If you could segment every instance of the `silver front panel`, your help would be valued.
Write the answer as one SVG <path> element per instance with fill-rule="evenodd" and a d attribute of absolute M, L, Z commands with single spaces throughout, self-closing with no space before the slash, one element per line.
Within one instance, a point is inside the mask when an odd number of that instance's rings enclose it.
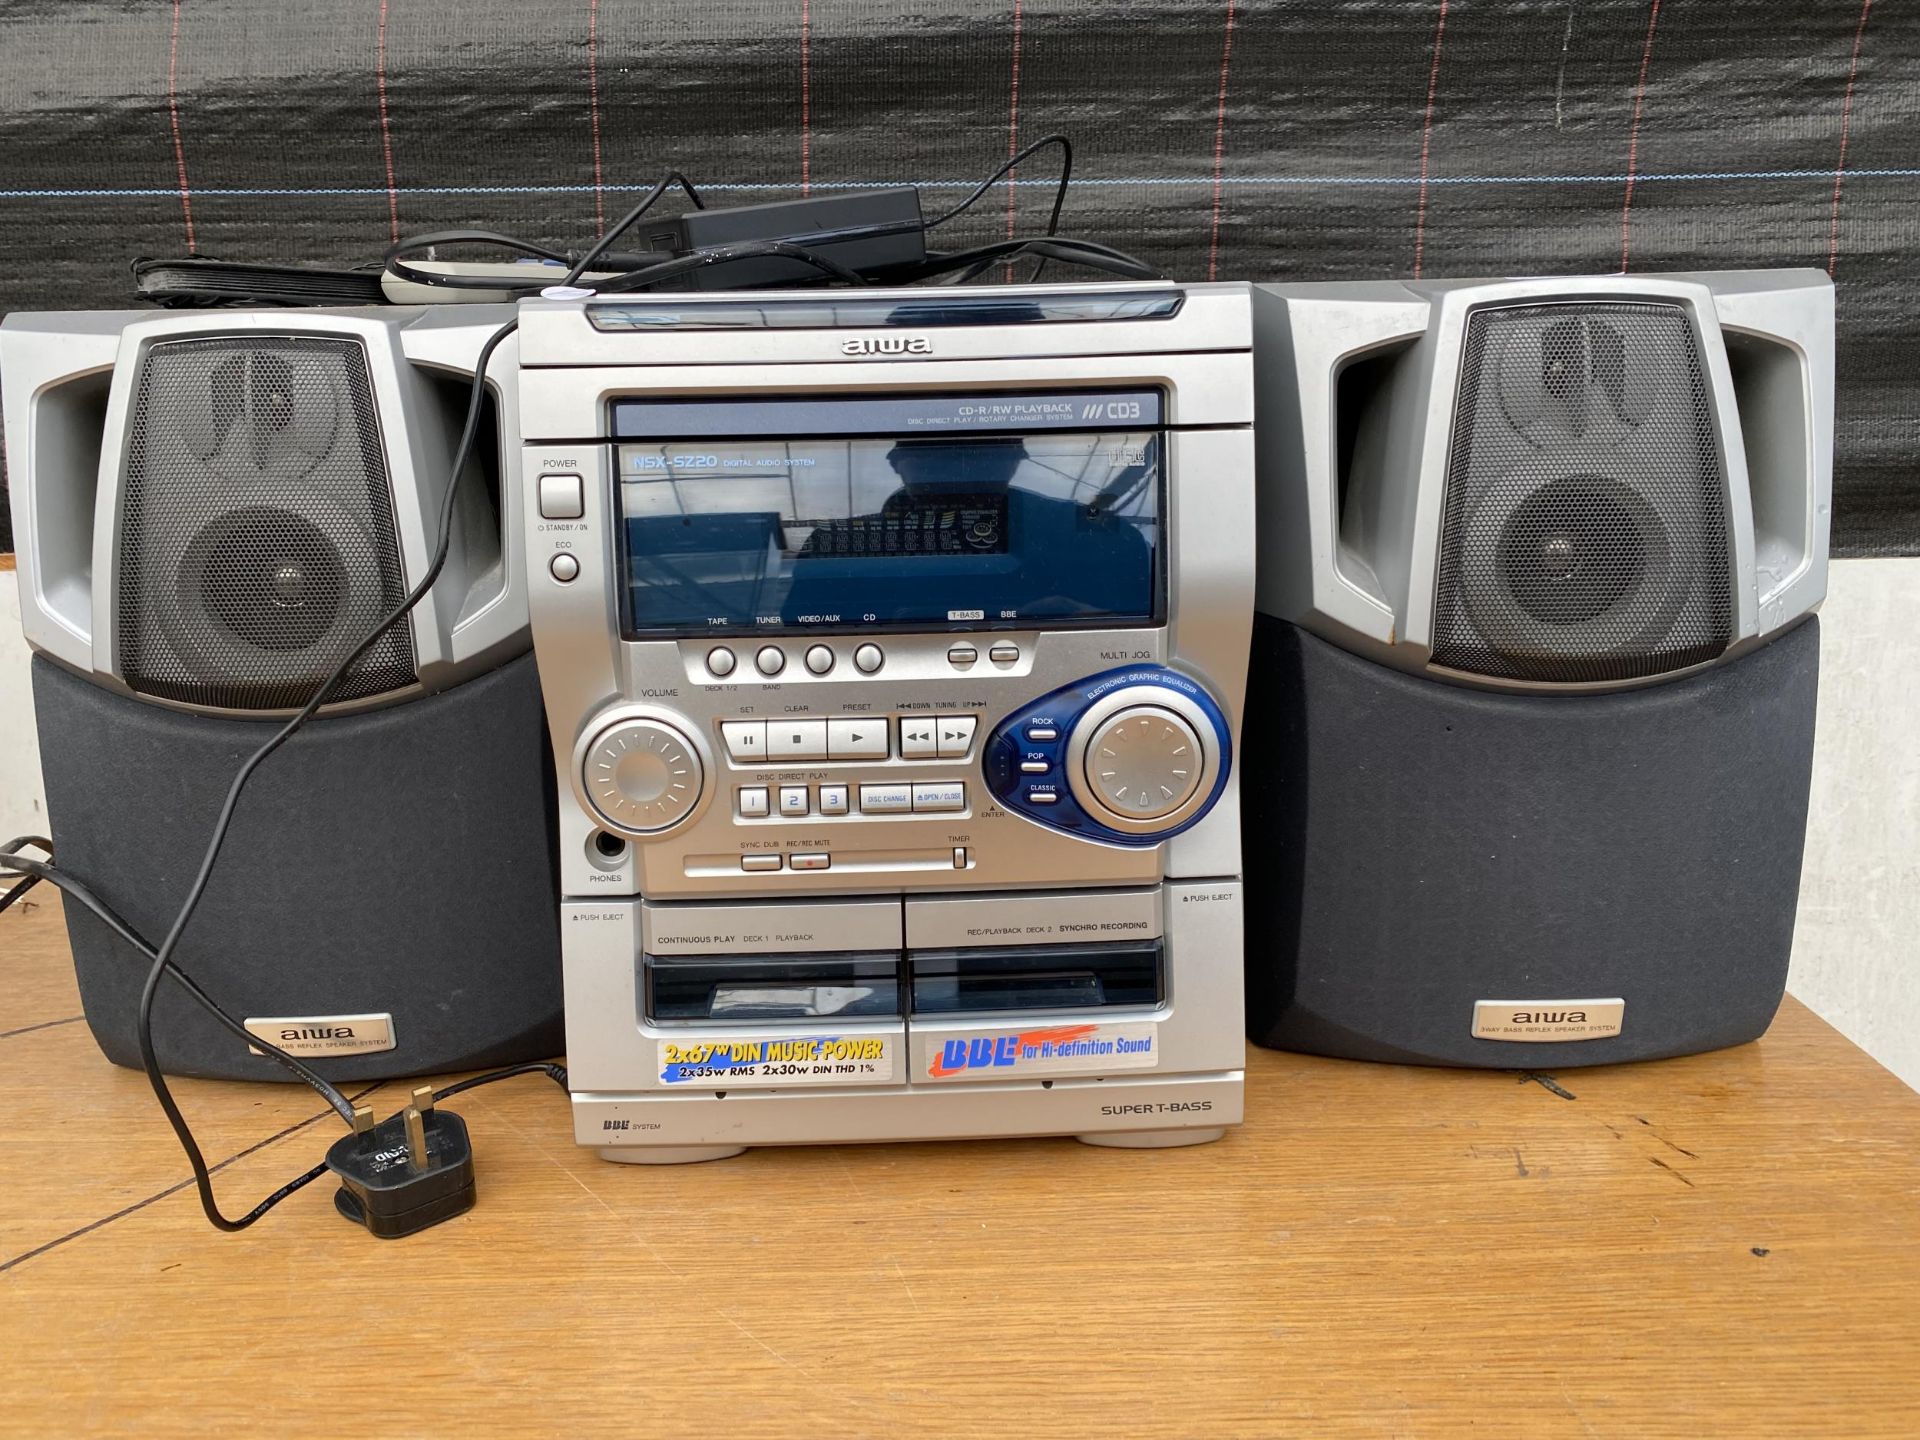
<path fill-rule="evenodd" d="M 579 1140 L 596 1145 L 811 1143 L 842 1139 L 905 1139 L 939 1135 L 1156 1130 L 1235 1123 L 1243 1064 L 1242 889 L 1238 881 L 1207 881 L 1109 893 L 997 896 L 935 901 L 661 906 L 629 900 L 563 905 L 569 1068 Z M 645 1017 L 643 957 L 650 936 L 731 936 L 760 946 L 767 936 L 831 934 L 844 945 L 869 942 L 897 957 L 899 941 L 942 942 L 977 931 L 1028 934 L 1039 944 L 1086 937 L 1074 917 L 1098 914 L 1152 930 L 1165 937 L 1166 992 L 1160 1005 L 1042 1010 L 1012 1014 L 766 1023 L 651 1024 Z M 671 1060 L 706 1043 L 786 1045 L 822 1037 L 869 1042 L 889 1067 L 888 1083 L 807 1075 L 786 1086 L 726 1079 L 681 1079 Z M 1018 1037 L 1067 1036 L 1062 1053 L 1084 1030 L 1134 1043 L 1056 1064 L 1009 1043 Z M 1186 1110 L 1162 1102 L 1182 1087 L 1200 1087 L 1213 1099 L 1209 1108 Z M 982 1058 L 979 1067 L 942 1065 L 951 1042 Z M 755 1102 L 751 1121 L 741 1102 Z"/>
<path fill-rule="evenodd" d="M 1229 350 L 1245 335 L 1245 291 L 1213 290 L 1189 302 L 1191 317 L 1211 316 L 1207 350 L 1061 356 L 1062 347 L 1113 343 L 1114 324 L 991 329 L 998 352 L 1036 346 L 1046 358 L 828 360 L 666 367 L 662 347 L 697 339 L 738 348 L 805 346 L 829 355 L 833 331 L 742 335 L 610 335 L 591 330 L 575 306 L 525 306 L 522 357 L 550 368 L 522 368 L 521 401 L 530 436 L 567 435 L 573 443 L 531 440 L 524 453 L 523 494 L 531 609 L 561 791 L 561 872 L 567 895 L 645 895 L 657 899 L 736 896 L 783 897 L 1150 883 L 1164 876 L 1238 873 L 1238 799 L 1231 782 L 1206 820 L 1169 842 L 1140 849 L 1098 843 L 1041 826 L 996 806 L 981 779 L 981 743 L 999 720 L 1058 688 L 1127 663 L 1165 664 L 1200 682 L 1221 702 L 1238 742 L 1253 587 L 1251 377 L 1248 352 Z M 1166 622 L 1136 628 L 803 634 L 621 639 L 614 446 L 580 438 L 605 433 L 612 398 L 650 395 L 751 396 L 780 390 L 875 396 L 941 388 L 1103 387 L 1121 382 L 1163 389 L 1166 399 Z M 594 843 L 601 827 L 580 778 L 583 747 L 616 716 L 675 724 L 702 758 L 708 783 L 692 818 L 609 857 Z M 857 721 L 886 727 L 888 758 L 744 756 L 729 750 L 726 724 Z M 902 722 L 931 717 L 970 720 L 974 735 L 964 750 L 931 758 L 904 755 Z M 861 786 L 957 786 L 961 804 L 902 810 L 860 805 Z M 540 514 L 541 477 L 579 477 L 580 516 L 548 520 Z M 592 333 L 595 366 L 559 369 L 564 341 Z M 783 651 L 784 669 L 766 677 L 754 665 L 763 644 Z M 879 671 L 861 674 L 854 653 L 869 642 L 885 653 Z M 832 651 L 832 669 L 813 675 L 804 657 L 816 645 Z M 805 812 L 781 811 L 779 792 L 805 787 Z M 734 668 L 720 676 L 708 663 L 716 645 L 731 651 Z M 973 644 L 978 660 L 962 667 L 948 658 L 955 644 Z M 990 660 L 992 645 L 1015 647 L 1016 659 Z M 828 804 L 844 786 L 848 805 Z"/>

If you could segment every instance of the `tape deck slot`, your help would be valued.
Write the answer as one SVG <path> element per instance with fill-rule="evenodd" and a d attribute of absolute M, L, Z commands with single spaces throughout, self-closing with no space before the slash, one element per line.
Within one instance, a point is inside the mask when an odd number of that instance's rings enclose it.
<path fill-rule="evenodd" d="M 909 951 L 913 1013 L 951 1015 L 1117 1007 L 1153 1007 L 1164 999 L 1164 943 L 1157 938 L 1113 943 L 999 947 Z"/>
<path fill-rule="evenodd" d="M 741 1024 L 795 1020 L 899 1018 L 903 1013 L 899 952 L 843 952 L 798 955 L 644 956 L 642 960 L 645 1017 L 654 1024 L 725 1022 Z"/>

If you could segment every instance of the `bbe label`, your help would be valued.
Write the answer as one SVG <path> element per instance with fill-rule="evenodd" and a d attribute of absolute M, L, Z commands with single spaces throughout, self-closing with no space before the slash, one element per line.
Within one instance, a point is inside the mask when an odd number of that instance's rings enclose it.
<path fill-rule="evenodd" d="M 1060 1025 L 1016 1031 L 947 1037 L 937 1042 L 928 1062 L 927 1078 L 938 1080 L 961 1078 L 1010 1078 L 1067 1073 L 1100 1073 L 1133 1068 L 1154 1068 L 1159 1062 L 1157 1023 L 1087 1024 Z"/>
<path fill-rule="evenodd" d="M 889 1083 L 894 1077 L 894 1036 L 852 1033 L 804 1035 L 770 1040 L 755 1039 L 707 1038 L 657 1042 L 663 1085 L 723 1088 L 747 1086 Z"/>

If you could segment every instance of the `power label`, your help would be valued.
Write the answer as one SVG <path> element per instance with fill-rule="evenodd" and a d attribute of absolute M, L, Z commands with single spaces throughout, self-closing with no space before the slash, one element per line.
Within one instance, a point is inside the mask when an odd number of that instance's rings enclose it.
<path fill-rule="evenodd" d="M 706 1038 L 657 1042 L 661 1084 L 722 1087 L 885 1083 L 894 1079 L 894 1036 L 852 1033 L 807 1035 L 767 1039 Z"/>
<path fill-rule="evenodd" d="M 971 1079 L 1003 1079 L 1066 1073 L 1102 1073 L 1125 1069 L 1153 1068 L 1159 1064 L 1158 1024 L 1150 1022 L 1135 1024 L 1073 1024 L 942 1038 L 931 1052 L 925 1078 L 936 1080 Z"/>

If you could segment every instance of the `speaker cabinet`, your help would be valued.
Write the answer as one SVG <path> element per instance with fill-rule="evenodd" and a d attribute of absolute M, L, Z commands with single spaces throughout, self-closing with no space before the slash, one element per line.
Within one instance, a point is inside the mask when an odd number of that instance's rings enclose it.
<path fill-rule="evenodd" d="M 1740 1043 L 1764 1032 L 1784 992 L 1805 832 L 1818 670 L 1817 606 L 1825 594 L 1833 411 L 1833 291 L 1818 271 L 1577 279 L 1255 287 L 1260 580 L 1243 776 L 1249 886 L 1249 1035 L 1259 1044 L 1333 1055 L 1445 1065 L 1559 1067 L 1675 1055 Z"/>
<path fill-rule="evenodd" d="M 508 306 L 433 310 L 24 314 L 0 324 L 0 360 L 21 598 L 57 860 L 156 941 L 181 903 L 233 772 L 426 571 L 482 344 L 514 313 Z M 329 704 L 262 769 L 243 800 L 211 886 L 180 947 L 179 960 L 228 1011 L 338 1080 L 420 1073 L 548 1056 L 562 1045 L 551 782 L 516 527 L 501 527 L 519 497 L 513 339 L 494 354 L 481 435 L 459 487 L 448 564 L 419 606 L 351 666 Z M 77 904 L 66 915 L 88 1024 L 110 1060 L 137 1065 L 134 1018 L 146 964 Z M 166 987 L 156 1008 L 156 1048 L 170 1073 L 232 1078 L 287 1078 Z"/>

